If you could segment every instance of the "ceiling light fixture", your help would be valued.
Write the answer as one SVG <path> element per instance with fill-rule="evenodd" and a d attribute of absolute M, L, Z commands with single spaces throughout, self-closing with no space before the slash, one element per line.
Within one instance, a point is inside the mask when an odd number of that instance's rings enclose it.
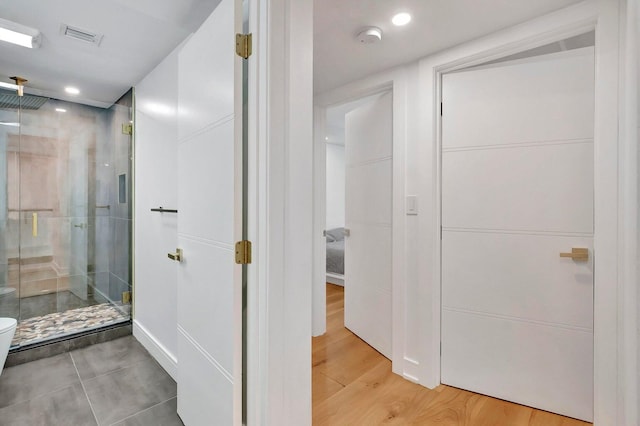
<path fill-rule="evenodd" d="M 392 21 L 392 23 L 396 26 L 402 26 L 406 25 L 410 22 L 412 18 L 410 14 L 405 12 L 401 12 L 393 16 Z"/>
<path fill-rule="evenodd" d="M 0 87 L 12 90 L 19 90 L 19 86 L 15 84 L 0 82 Z"/>
<path fill-rule="evenodd" d="M 20 127 L 20 123 L 14 122 L 0 122 L 0 125 L 12 127 Z"/>
<path fill-rule="evenodd" d="M 63 113 L 67 112 L 67 110 L 63 108 L 55 108 L 55 111 Z"/>
<path fill-rule="evenodd" d="M 80 92 L 80 90 L 74 87 L 65 87 L 65 92 L 72 95 L 78 95 Z"/>
<path fill-rule="evenodd" d="M 41 40 L 41 35 L 38 30 L 28 27 L 0 18 L 0 40 L 28 48 L 39 48 Z"/>

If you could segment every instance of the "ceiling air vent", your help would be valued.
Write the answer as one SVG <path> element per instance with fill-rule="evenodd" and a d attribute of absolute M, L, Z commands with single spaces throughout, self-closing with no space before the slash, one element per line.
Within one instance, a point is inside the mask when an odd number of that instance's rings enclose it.
<path fill-rule="evenodd" d="M 62 24 L 61 29 L 61 34 L 67 37 L 99 46 L 103 36 L 86 30 L 64 24 Z"/>

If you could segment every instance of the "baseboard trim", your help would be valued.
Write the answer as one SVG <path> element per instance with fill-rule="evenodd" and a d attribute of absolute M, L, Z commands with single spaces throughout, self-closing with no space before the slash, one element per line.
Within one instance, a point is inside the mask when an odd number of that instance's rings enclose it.
<path fill-rule="evenodd" d="M 332 273 L 326 273 L 326 282 L 329 283 L 336 285 L 343 286 L 344 288 L 344 275 Z"/>
<path fill-rule="evenodd" d="M 177 358 L 167 350 L 165 346 L 160 343 L 147 329 L 136 320 L 133 320 L 133 335 L 142 345 L 167 372 L 176 382 L 177 380 Z"/>

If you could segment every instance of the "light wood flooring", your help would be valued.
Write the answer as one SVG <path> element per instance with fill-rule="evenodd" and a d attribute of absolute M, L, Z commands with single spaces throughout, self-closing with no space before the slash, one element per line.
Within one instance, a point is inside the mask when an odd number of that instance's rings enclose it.
<path fill-rule="evenodd" d="M 338 425 L 435 425 L 496 426 L 503 425 L 568 426 L 589 425 L 587 423 L 474 393 L 443 385 L 431 390 L 407 381 L 391 372 L 391 362 L 344 327 L 344 292 L 343 287 L 327 284 L 327 333 L 313 339 L 312 361 L 313 365 L 313 426 Z"/>

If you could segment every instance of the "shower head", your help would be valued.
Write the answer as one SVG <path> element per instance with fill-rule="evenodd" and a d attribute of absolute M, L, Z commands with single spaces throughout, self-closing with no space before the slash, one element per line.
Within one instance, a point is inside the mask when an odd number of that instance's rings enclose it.
<path fill-rule="evenodd" d="M 16 109 L 21 108 L 24 110 L 37 110 L 49 100 L 49 98 L 25 94 L 24 96 L 20 97 L 15 93 L 10 91 L 0 90 L 0 109 Z"/>

